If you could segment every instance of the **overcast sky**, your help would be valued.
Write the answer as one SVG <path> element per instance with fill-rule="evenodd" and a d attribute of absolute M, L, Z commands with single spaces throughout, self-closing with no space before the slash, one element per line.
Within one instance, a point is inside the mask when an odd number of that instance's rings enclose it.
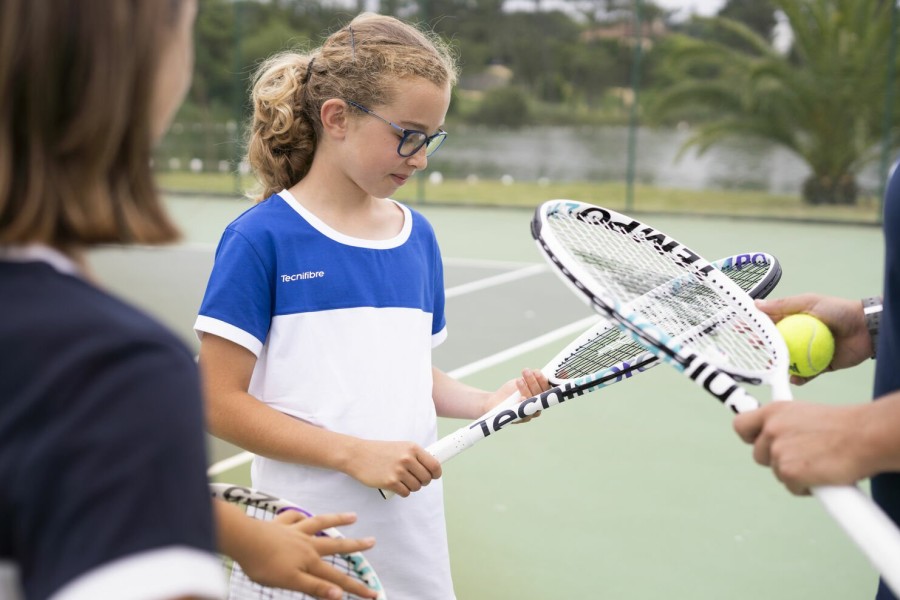
<path fill-rule="evenodd" d="M 713 15 L 725 4 L 725 0 L 649 0 L 662 8 L 673 12 L 676 22 L 689 18 L 692 14 L 707 16 Z M 535 5 L 534 0 L 506 0 L 505 5 L 507 9 L 520 10 L 533 10 Z M 541 0 L 541 4 L 545 9 L 562 8 L 571 8 L 570 3 L 560 0 Z"/>
<path fill-rule="evenodd" d="M 654 0 L 657 5 L 665 9 L 678 11 L 678 17 L 686 17 L 693 13 L 707 16 L 715 14 L 724 4 L 726 0 Z"/>

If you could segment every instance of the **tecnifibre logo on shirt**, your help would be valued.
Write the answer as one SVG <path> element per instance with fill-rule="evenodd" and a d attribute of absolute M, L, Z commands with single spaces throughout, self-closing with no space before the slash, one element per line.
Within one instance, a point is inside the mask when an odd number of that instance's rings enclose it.
<path fill-rule="evenodd" d="M 306 272 L 289 275 L 280 275 L 281 281 L 285 283 L 290 282 L 320 278 L 322 278 L 326 275 L 324 271 L 306 271 Z"/>

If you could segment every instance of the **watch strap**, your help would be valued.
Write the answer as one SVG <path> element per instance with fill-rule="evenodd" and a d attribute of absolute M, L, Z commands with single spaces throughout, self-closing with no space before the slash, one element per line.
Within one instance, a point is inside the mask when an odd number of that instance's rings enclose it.
<path fill-rule="evenodd" d="M 881 297 L 869 297 L 862 300 L 865 322 L 867 328 L 870 334 L 872 345 L 872 359 L 877 355 L 878 338 L 880 329 L 880 324 L 883 307 L 883 301 Z"/>

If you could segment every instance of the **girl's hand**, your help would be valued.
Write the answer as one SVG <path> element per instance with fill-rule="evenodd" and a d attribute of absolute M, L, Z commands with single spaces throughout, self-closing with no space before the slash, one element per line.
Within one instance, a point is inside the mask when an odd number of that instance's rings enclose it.
<path fill-rule="evenodd" d="M 218 500 L 213 502 L 216 512 L 220 551 L 239 563 L 249 578 L 262 585 L 299 591 L 318 598 L 341 599 L 346 591 L 362 598 L 375 598 L 377 594 L 355 579 L 337 570 L 321 559 L 327 555 L 369 550 L 375 543 L 374 538 L 356 539 L 335 539 L 324 537 L 316 537 L 316 533 L 326 528 L 347 525 L 356 522 L 356 516 L 350 513 L 321 515 L 308 518 L 297 511 L 285 511 L 272 521 L 257 520 L 248 516 L 236 506 Z"/>
<path fill-rule="evenodd" d="M 349 453 L 352 457 L 345 472 L 365 485 L 370 487 L 393 491 L 402 497 L 406 497 L 442 475 L 441 463 L 419 445 L 411 442 L 394 442 L 363 440 L 357 440 L 357 446 Z"/>
<path fill-rule="evenodd" d="M 344 594 L 335 586 L 362 598 L 375 598 L 378 594 L 359 581 L 337 570 L 322 560 L 323 556 L 369 550 L 374 544 L 374 539 L 333 539 L 326 537 L 315 537 L 317 532 L 330 527 L 337 527 L 353 523 L 356 519 L 354 514 L 325 514 L 308 518 L 296 511 L 285 511 L 272 522 L 260 522 L 259 543 L 260 553 L 250 553 L 241 565 L 250 578 L 265 585 L 298 590 L 319 598 L 343 598 Z"/>
<path fill-rule="evenodd" d="M 508 381 L 497 391 L 489 396 L 483 411 L 484 414 L 508 398 L 512 393 L 517 392 L 523 399 L 538 395 L 551 387 L 547 378 L 542 371 L 531 369 L 524 369 L 520 378 Z M 516 424 L 528 422 L 533 418 L 540 416 L 540 410 L 532 415 L 516 422 Z"/>

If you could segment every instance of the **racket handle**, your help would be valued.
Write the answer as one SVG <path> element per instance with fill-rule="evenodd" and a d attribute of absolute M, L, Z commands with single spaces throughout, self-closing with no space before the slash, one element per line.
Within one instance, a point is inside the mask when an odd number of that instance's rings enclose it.
<path fill-rule="evenodd" d="M 441 438 L 427 447 L 426 451 L 437 459 L 442 465 L 482 439 L 481 435 L 473 435 L 469 433 L 469 428 L 461 428 L 451 434 Z M 480 418 L 481 422 L 487 420 L 504 410 L 514 407 L 524 399 L 518 392 L 514 392 Z M 379 488 L 379 491 L 384 499 L 389 499 L 395 496 L 394 492 Z"/>
<path fill-rule="evenodd" d="M 442 464 L 459 454 L 476 443 L 480 439 L 480 436 L 466 435 L 470 432 L 466 428 L 462 428 L 447 436 L 443 437 L 427 447 L 426 451 L 433 456 Z M 395 496 L 395 492 L 385 489 L 379 488 L 379 491 L 384 499 L 389 499 Z"/>
<path fill-rule="evenodd" d="M 869 560 L 895 594 L 900 595 L 900 532 L 894 522 L 866 495 L 857 486 L 823 486 L 812 488 L 812 494 L 822 503 L 826 510 Z"/>

